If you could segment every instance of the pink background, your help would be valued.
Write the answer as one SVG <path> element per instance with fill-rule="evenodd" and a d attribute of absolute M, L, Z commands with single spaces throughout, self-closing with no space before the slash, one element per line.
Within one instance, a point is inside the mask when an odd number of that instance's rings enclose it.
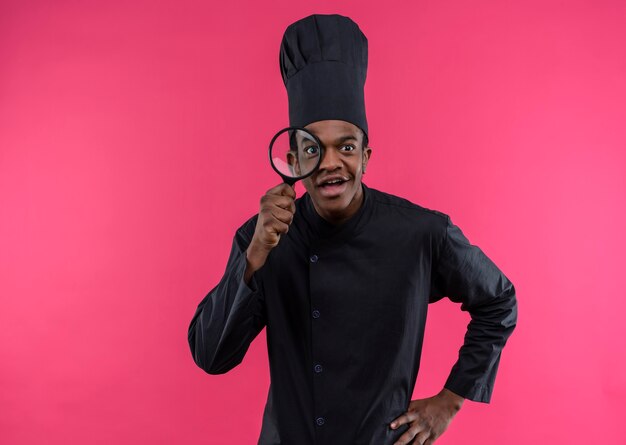
<path fill-rule="evenodd" d="M 310 13 L 340 13 L 354 18 L 369 39 L 370 56 L 366 100 L 373 154 L 365 180 L 368 185 L 448 213 L 474 244 L 479 245 L 517 286 L 520 322 L 504 351 L 491 405 L 467 401 L 438 444 L 554 444 L 623 443 L 626 425 L 622 420 L 626 395 L 624 299 L 626 154 L 626 3 L 622 1 L 474 1 L 350 2 L 328 1 L 145 2 L 2 1 L 0 9 L 0 444 L 93 444 L 256 443 L 269 380 L 264 331 L 256 338 L 242 364 L 224 376 L 209 376 L 193 363 L 187 342 L 187 328 L 197 304 L 222 276 L 235 229 L 258 209 L 259 196 L 280 181 L 267 163 L 266 147 L 274 132 L 287 124 L 287 99 L 278 68 L 279 42 L 286 25 Z M 441 389 L 462 342 L 468 315 L 446 299 L 430 307 L 423 359 L 414 397 L 428 397 Z"/>

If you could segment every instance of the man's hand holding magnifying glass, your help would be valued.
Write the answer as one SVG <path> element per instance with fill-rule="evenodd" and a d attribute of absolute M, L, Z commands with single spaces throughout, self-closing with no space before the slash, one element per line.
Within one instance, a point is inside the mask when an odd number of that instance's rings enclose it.
<path fill-rule="evenodd" d="M 284 179 L 282 183 L 268 190 L 260 201 L 260 207 L 254 235 L 246 252 L 247 258 L 247 264 L 244 280 L 248 283 L 253 273 L 262 267 L 272 249 L 278 245 L 281 235 L 287 233 L 294 216 L 296 208 L 294 202 L 296 195 L 293 186 L 297 180 L 303 179 L 314 173 L 319 167 L 322 157 L 322 144 L 316 136 L 300 127 L 288 127 L 279 131 L 272 139 L 269 149 L 269 156 L 271 167 Z"/>
<path fill-rule="evenodd" d="M 294 202 L 296 195 L 294 188 L 286 183 L 281 183 L 267 191 L 262 197 L 260 201 L 260 208 L 254 235 L 250 244 L 246 252 L 247 258 L 247 265 L 244 280 L 248 283 L 253 273 L 262 267 L 265 262 L 267 257 L 272 249 L 277 246 L 281 235 L 287 233 L 294 216 L 296 208 Z"/>

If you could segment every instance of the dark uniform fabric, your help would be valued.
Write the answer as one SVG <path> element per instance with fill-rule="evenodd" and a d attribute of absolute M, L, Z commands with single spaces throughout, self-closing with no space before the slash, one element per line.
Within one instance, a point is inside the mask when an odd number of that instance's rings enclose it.
<path fill-rule="evenodd" d="M 343 225 L 333 226 L 317 214 L 308 193 L 297 199 L 295 216 L 290 228 L 247 286 L 243 279 L 246 263 L 246 250 L 252 238 L 258 214 L 251 218 L 237 230 L 224 276 L 199 304 L 189 327 L 188 338 L 195 363 L 211 375 L 225 373 L 241 362 L 252 340 L 266 326 L 271 380 L 259 445 L 366 445 L 390 445 L 408 429 L 408 424 L 391 431 L 389 423 L 408 409 L 419 368 L 428 304 L 447 296 L 472 315 L 458 358 L 444 386 L 467 399 L 489 403 L 502 350 L 517 321 L 517 306 L 514 285 L 476 245 L 472 245 L 447 214 L 419 206 L 402 198 L 363 185 L 364 203 L 355 215 Z"/>

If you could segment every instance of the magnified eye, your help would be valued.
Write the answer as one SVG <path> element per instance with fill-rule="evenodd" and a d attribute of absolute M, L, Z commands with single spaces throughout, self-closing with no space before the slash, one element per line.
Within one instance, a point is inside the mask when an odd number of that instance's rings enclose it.
<path fill-rule="evenodd" d="M 313 145 L 309 146 L 304 148 L 304 153 L 308 155 L 313 156 L 318 154 L 319 149 L 317 146 Z"/>

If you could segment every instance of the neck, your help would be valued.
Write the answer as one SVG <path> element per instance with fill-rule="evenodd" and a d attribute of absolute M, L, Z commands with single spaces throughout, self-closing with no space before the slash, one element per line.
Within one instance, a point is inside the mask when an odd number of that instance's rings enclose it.
<path fill-rule="evenodd" d="M 312 200 L 315 210 L 319 216 L 328 222 L 334 225 L 341 225 L 351 218 L 360 208 L 363 202 L 364 197 L 362 183 L 351 201 L 346 208 L 336 212 L 325 211 L 319 208 L 316 203 Z"/>

